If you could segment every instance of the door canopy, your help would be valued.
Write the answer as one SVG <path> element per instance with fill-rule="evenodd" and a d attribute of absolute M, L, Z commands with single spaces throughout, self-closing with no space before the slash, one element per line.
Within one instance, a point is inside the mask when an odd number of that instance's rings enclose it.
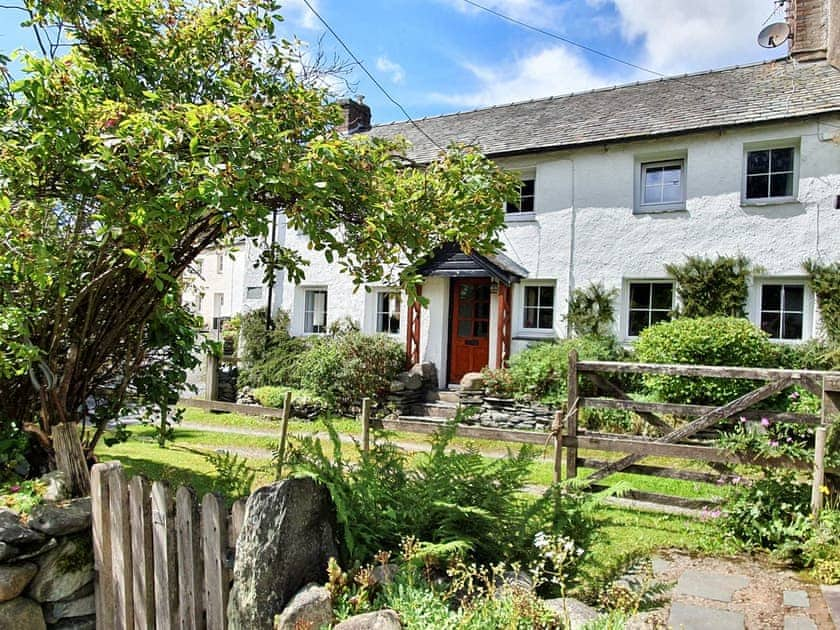
<path fill-rule="evenodd" d="M 492 278 L 505 285 L 509 286 L 527 276 L 527 270 L 503 254 L 485 255 L 474 252 L 467 254 L 462 251 L 457 243 L 449 243 L 437 249 L 429 260 L 419 267 L 418 271 L 421 276 L 437 276 L 461 278 Z"/>

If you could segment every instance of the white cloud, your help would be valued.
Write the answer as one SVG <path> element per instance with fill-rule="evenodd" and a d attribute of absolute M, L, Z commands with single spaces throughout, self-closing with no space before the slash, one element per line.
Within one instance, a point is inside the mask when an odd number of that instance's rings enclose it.
<path fill-rule="evenodd" d="M 405 77 L 405 72 L 401 65 L 391 60 L 386 56 L 383 55 L 376 59 L 376 69 L 389 75 L 391 82 L 397 84 L 402 83 Z"/>
<path fill-rule="evenodd" d="M 710 69 L 784 55 L 784 49 L 769 53 L 758 47 L 755 38 L 774 6 L 767 0 L 740 0 L 736 2 L 674 2 L 670 0 L 610 0 L 619 14 L 619 28 L 623 38 L 628 41 L 640 40 L 644 51 L 644 59 L 639 63 L 666 74 Z M 773 20 L 784 20 L 781 11 Z"/>
<path fill-rule="evenodd" d="M 480 4 L 497 12 L 521 21 L 527 22 L 537 26 L 543 26 L 556 25 L 566 8 L 548 0 L 475 0 Z M 488 14 L 477 7 L 462 0 L 445 0 L 447 4 L 463 13 L 474 14 L 481 13 Z"/>
<path fill-rule="evenodd" d="M 321 23 L 311 10 L 307 7 L 303 0 L 283 0 L 280 12 L 283 17 L 293 28 L 297 27 L 301 27 L 308 30 L 315 30 L 321 28 Z M 319 6 L 318 0 L 308 0 L 314 9 L 323 14 Z"/>
<path fill-rule="evenodd" d="M 581 56 L 564 46 L 558 46 L 545 49 L 504 66 L 491 66 L 471 64 L 462 64 L 478 82 L 480 86 L 474 91 L 457 94 L 433 94 L 434 100 L 459 107 L 480 107 L 582 91 L 630 80 L 626 74 L 620 79 L 616 76 L 598 72 L 588 65 Z"/>

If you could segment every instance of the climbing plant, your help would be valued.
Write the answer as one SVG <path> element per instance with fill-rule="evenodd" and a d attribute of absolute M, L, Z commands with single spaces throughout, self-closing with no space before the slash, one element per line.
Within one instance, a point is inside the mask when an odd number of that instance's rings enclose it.
<path fill-rule="evenodd" d="M 684 263 L 665 265 L 666 270 L 677 282 L 676 288 L 681 304 L 678 315 L 691 318 L 715 316 L 740 317 L 745 316 L 745 309 L 748 297 L 748 279 L 756 270 L 745 256 L 719 256 L 714 260 L 699 256 L 689 256 Z"/>
<path fill-rule="evenodd" d="M 611 335 L 615 312 L 614 301 L 619 292 L 617 288 L 606 289 L 602 283 L 591 283 L 585 287 L 580 287 L 574 290 L 568 302 L 568 311 L 566 318 L 575 336 L 600 336 L 605 337 Z"/>
<path fill-rule="evenodd" d="M 833 345 L 840 345 L 840 261 L 829 264 L 820 263 L 812 258 L 803 262 L 803 267 L 809 276 L 808 281 L 809 286 L 816 296 L 826 336 Z"/>

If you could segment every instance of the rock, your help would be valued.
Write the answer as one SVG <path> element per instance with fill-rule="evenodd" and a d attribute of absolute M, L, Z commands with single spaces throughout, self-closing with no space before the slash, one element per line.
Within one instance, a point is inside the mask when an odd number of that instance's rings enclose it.
<path fill-rule="evenodd" d="M 462 390 L 483 390 L 485 383 L 484 377 L 481 373 L 474 372 L 463 375 L 460 384 Z"/>
<path fill-rule="evenodd" d="M 0 603 L 0 628 L 6 629 L 27 630 L 46 630 L 46 626 L 43 614 L 40 606 L 35 602 L 30 599 L 23 597 L 20 597 L 6 602 Z"/>
<path fill-rule="evenodd" d="M 39 572 L 29 585 L 28 595 L 39 602 L 52 602 L 65 599 L 94 579 L 92 548 L 89 536 L 80 535 L 62 540 L 56 548 L 38 558 Z"/>
<path fill-rule="evenodd" d="M 38 565 L 32 562 L 27 562 L 23 564 L 12 564 L 0 566 L 0 602 L 6 602 L 20 595 L 38 571 Z"/>
<path fill-rule="evenodd" d="M 72 500 L 68 502 L 39 504 L 32 511 L 28 523 L 30 528 L 52 536 L 64 536 L 89 529 L 91 525 L 91 502 L 89 497 Z"/>
<path fill-rule="evenodd" d="M 4 542 L 0 542 L 0 562 L 4 562 L 10 559 L 12 559 L 19 555 L 20 550 L 12 545 Z"/>
<path fill-rule="evenodd" d="M 46 621 L 51 624 L 55 623 L 62 619 L 69 618 L 84 617 L 96 614 L 94 594 L 90 594 L 80 599 L 44 604 L 44 610 Z"/>
<path fill-rule="evenodd" d="M 34 558 L 40 555 L 42 555 L 58 546 L 58 541 L 54 538 L 49 538 L 43 545 L 35 546 L 30 545 L 24 550 L 18 550 L 18 554 L 15 558 L 15 562 L 19 562 L 28 559 Z"/>
<path fill-rule="evenodd" d="M 56 470 L 42 476 L 39 480 L 47 486 L 42 498 L 45 501 L 50 501 L 54 502 L 66 500 L 71 498 L 71 494 L 66 474 L 61 471 Z"/>
<path fill-rule="evenodd" d="M 405 391 L 406 387 L 402 381 L 398 380 L 394 380 L 390 382 L 389 388 L 390 392 L 395 393 L 401 392 Z"/>
<path fill-rule="evenodd" d="M 409 374 L 418 374 L 425 383 L 437 383 L 437 371 L 434 363 L 428 362 L 424 362 L 413 365 L 409 370 Z"/>
<path fill-rule="evenodd" d="M 81 599 L 93 594 L 95 589 L 94 586 L 94 582 L 90 582 L 79 589 L 75 591 L 67 597 L 58 601 L 65 602 L 71 602 L 78 599 Z"/>
<path fill-rule="evenodd" d="M 275 615 L 281 613 L 286 604 L 303 585 L 312 582 L 323 583 L 327 580 L 326 569 L 329 557 L 337 557 L 335 509 L 327 489 L 310 478 L 287 479 L 258 489 L 247 501 L 244 523 L 238 539 L 234 571 L 234 586 L 231 592 L 228 609 L 230 630 L 271 630 Z"/>
<path fill-rule="evenodd" d="M 43 534 L 34 531 L 23 525 L 18 514 L 8 509 L 2 509 L 0 512 L 0 542 L 9 543 L 16 545 L 38 544 L 43 542 L 47 539 Z"/>
<path fill-rule="evenodd" d="M 61 620 L 55 624 L 51 625 L 49 630 L 96 630 L 96 618 L 94 614 L 93 616 L 69 618 Z"/>
<path fill-rule="evenodd" d="M 316 584 L 309 584 L 297 593 L 286 606 L 281 614 L 275 617 L 274 630 L 297 630 L 301 628 L 319 628 L 332 623 L 333 619 L 331 595 L 327 589 Z"/>
<path fill-rule="evenodd" d="M 553 612 L 565 622 L 567 614 L 570 628 L 575 629 L 581 628 L 591 621 L 598 618 L 601 615 L 595 609 L 574 598 L 556 598 L 543 601 L 547 608 Z"/>
<path fill-rule="evenodd" d="M 372 575 L 373 579 L 376 584 L 391 584 L 399 570 L 398 565 L 389 563 L 384 565 L 378 565 L 373 568 Z"/>
<path fill-rule="evenodd" d="M 422 378 L 420 374 L 407 372 L 403 372 L 397 375 L 397 380 L 401 382 L 405 387 L 405 389 L 413 391 L 421 388 L 423 384 Z"/>
<path fill-rule="evenodd" d="M 402 626 L 398 615 L 395 611 L 388 609 L 378 611 L 354 616 L 334 626 L 333 630 L 401 630 Z"/>

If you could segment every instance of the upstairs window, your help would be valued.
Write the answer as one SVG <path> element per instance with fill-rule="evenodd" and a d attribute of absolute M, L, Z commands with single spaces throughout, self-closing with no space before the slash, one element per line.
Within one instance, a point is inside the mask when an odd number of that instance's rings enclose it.
<path fill-rule="evenodd" d="M 670 210 L 683 209 L 685 204 L 684 167 L 684 159 L 645 163 L 641 163 L 640 197 L 638 207 L 640 212 L 653 212 Z"/>
<path fill-rule="evenodd" d="M 224 269 L 224 253 L 216 253 L 216 272 L 219 274 L 223 273 Z"/>
<path fill-rule="evenodd" d="M 746 151 L 746 173 L 745 196 L 746 200 L 763 200 L 779 198 L 790 198 L 794 196 L 794 185 L 795 151 L 793 147 L 781 147 Z"/>
<path fill-rule="evenodd" d="M 519 192 L 519 199 L 518 203 L 506 202 L 505 212 L 512 215 L 529 213 L 534 213 L 535 187 L 535 178 L 530 178 L 521 180 Z"/>
<path fill-rule="evenodd" d="M 323 334 L 327 332 L 327 289 L 307 289 L 304 293 L 304 334 Z"/>
<path fill-rule="evenodd" d="M 630 282 L 629 287 L 628 336 L 636 337 L 646 328 L 662 321 L 670 320 L 673 307 L 674 293 L 674 286 L 672 282 Z"/>
<path fill-rule="evenodd" d="M 761 289 L 760 326 L 771 338 L 779 340 L 803 340 L 805 289 L 804 284 L 764 284 Z"/>
<path fill-rule="evenodd" d="M 375 329 L 377 333 L 398 334 L 400 331 L 400 318 L 401 298 L 399 293 L 382 291 L 376 294 L 376 300 Z"/>

